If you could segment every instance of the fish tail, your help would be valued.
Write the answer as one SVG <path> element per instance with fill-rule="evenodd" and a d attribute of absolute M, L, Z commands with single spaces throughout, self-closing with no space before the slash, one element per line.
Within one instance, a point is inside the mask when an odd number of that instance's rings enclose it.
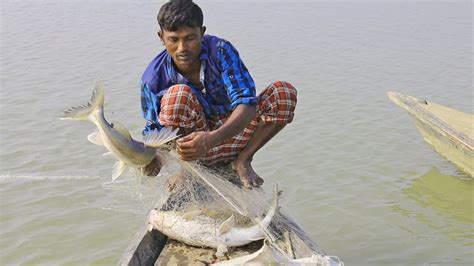
<path fill-rule="evenodd" d="M 62 119 L 81 120 L 87 120 L 89 115 L 94 111 L 98 109 L 102 109 L 104 105 L 105 91 L 103 86 L 99 81 L 96 85 L 91 98 L 89 102 L 86 104 L 69 108 L 65 110 Z"/>

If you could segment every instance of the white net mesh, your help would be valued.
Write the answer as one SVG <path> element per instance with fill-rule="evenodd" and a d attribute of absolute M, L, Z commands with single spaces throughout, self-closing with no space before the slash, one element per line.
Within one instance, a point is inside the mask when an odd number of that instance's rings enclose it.
<path fill-rule="evenodd" d="M 235 219 L 235 227 L 246 228 L 261 223 L 262 219 L 271 209 L 272 199 L 276 196 L 274 191 L 265 192 L 260 188 L 248 190 L 241 187 L 238 176 L 227 166 L 209 168 L 193 162 L 185 162 L 178 159 L 175 152 L 159 151 L 160 156 L 165 166 L 162 170 L 166 173 L 166 177 L 161 174 L 158 178 L 168 178 L 177 180 L 172 191 L 166 199 L 155 204 L 155 208 L 161 212 L 171 212 L 186 215 L 200 209 L 200 215 L 205 215 L 217 221 L 210 226 L 220 225 L 232 215 Z M 266 242 L 273 252 L 277 252 L 279 258 L 284 258 L 284 262 L 293 259 L 309 257 L 313 255 L 324 255 L 320 248 L 315 244 L 295 222 L 283 214 L 280 208 L 278 208 L 268 227 L 260 227 L 264 232 Z M 167 190 L 170 184 L 162 181 L 163 190 Z M 178 221 L 173 226 L 179 227 Z M 172 178 L 172 176 L 179 176 L 179 178 Z"/>

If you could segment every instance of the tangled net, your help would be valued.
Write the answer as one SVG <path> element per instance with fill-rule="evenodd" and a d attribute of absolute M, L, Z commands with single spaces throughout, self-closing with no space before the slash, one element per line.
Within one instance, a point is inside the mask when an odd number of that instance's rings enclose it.
<path fill-rule="evenodd" d="M 194 162 L 187 162 L 180 160 L 174 151 L 161 150 L 157 152 L 164 165 L 158 177 L 137 178 L 142 185 L 152 186 L 155 191 L 146 192 L 161 197 L 149 198 L 145 200 L 152 207 L 163 212 L 167 211 L 185 214 L 199 209 L 201 215 L 206 215 L 222 223 L 227 220 L 230 216 L 234 216 L 235 226 L 242 228 L 260 224 L 262 219 L 271 207 L 272 200 L 276 197 L 275 192 L 271 191 L 266 192 L 261 188 L 243 189 L 238 176 L 227 166 L 209 168 Z M 265 236 L 265 243 L 281 264 L 295 259 L 326 255 L 322 251 L 292 219 L 283 214 L 280 206 L 269 226 L 261 228 Z M 171 184 L 166 182 L 167 179 L 176 181 L 171 192 L 167 191 Z M 180 176 L 177 180 L 172 176 Z M 342 263 L 333 265 L 344 265 Z"/>

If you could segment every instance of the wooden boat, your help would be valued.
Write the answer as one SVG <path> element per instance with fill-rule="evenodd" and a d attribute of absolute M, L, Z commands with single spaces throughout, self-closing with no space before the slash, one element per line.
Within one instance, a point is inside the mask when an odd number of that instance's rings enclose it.
<path fill-rule="evenodd" d="M 424 138 L 437 152 L 445 157 L 459 168 L 470 176 L 474 178 L 474 115 L 457 110 L 438 104 L 417 99 L 417 98 L 395 92 L 388 92 L 387 95 L 392 101 L 407 111 L 414 119 L 417 127 Z"/>
<path fill-rule="evenodd" d="M 216 250 L 211 248 L 190 246 L 175 240 L 169 238 L 160 231 L 155 229 L 148 231 L 148 217 L 144 226 L 137 232 L 119 261 L 119 265 L 185 265 L 206 265 L 217 262 L 236 258 L 251 254 L 259 250 L 263 244 L 263 240 L 255 241 L 245 246 L 237 247 L 231 247 L 227 253 L 225 258 L 218 258 L 215 256 Z M 293 220 L 278 211 L 270 225 L 271 230 L 276 238 L 274 242 L 279 250 L 285 254 L 285 256 L 291 259 L 297 259 L 310 257 L 314 254 L 324 256 L 325 254 Z M 240 184 L 239 177 L 226 171 L 227 179 L 235 184 Z M 337 257 L 331 256 L 332 260 L 331 265 L 344 265 Z M 167 202 L 176 202 L 172 193 Z M 161 209 L 167 209 L 166 202 Z"/>
<path fill-rule="evenodd" d="M 208 265 L 219 261 L 231 259 L 251 254 L 262 248 L 263 240 L 256 241 L 241 247 L 234 247 L 230 248 L 225 257 L 219 260 L 215 255 L 215 249 L 203 247 L 198 247 L 190 246 L 175 240 L 170 239 L 161 232 L 155 229 L 148 231 L 148 225 L 145 225 L 135 236 L 122 256 L 118 265 L 129 265 L 133 266 L 144 265 Z M 302 229 L 297 226 L 293 221 L 279 213 L 279 219 L 284 219 L 284 222 L 290 224 L 290 229 L 282 231 L 277 242 L 278 247 L 291 258 L 299 258 L 310 257 L 314 254 L 324 255 L 317 245 L 309 239 Z"/>
<path fill-rule="evenodd" d="M 191 246 L 169 238 L 160 231 L 155 229 L 148 231 L 148 217 L 143 227 L 136 234 L 119 261 L 119 265 L 208 265 L 212 263 L 238 258 L 252 254 L 256 254 L 256 251 L 263 250 L 264 241 L 260 240 L 252 242 L 244 246 L 238 247 L 230 247 L 224 258 L 218 258 L 215 256 L 216 250 L 212 248 Z M 272 248 L 278 250 L 283 254 L 285 258 L 292 259 L 310 258 L 317 257 L 327 261 L 332 265 L 345 265 L 336 256 L 325 256 L 324 252 L 310 238 L 293 220 L 283 214 L 278 210 L 269 226 L 268 232 L 272 232 L 270 237 L 272 244 Z M 232 171 L 228 165 L 217 165 L 212 168 L 221 175 L 225 176 L 226 180 L 239 187 L 241 186 L 240 178 Z M 182 193 L 176 192 L 172 192 L 167 200 L 160 209 L 164 211 L 171 209 L 179 202 L 184 205 L 187 204 Z M 196 176 L 202 175 L 197 168 L 188 162 L 177 160 L 181 167 Z M 205 198 L 207 191 L 199 182 L 193 185 L 194 192 Z M 177 155 L 171 152 L 172 158 L 178 158 Z M 207 185 L 211 185 L 208 180 L 203 180 Z"/>

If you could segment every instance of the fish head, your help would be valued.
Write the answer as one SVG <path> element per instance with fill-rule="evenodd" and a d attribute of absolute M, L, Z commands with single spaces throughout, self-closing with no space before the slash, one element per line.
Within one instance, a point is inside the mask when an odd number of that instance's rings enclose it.
<path fill-rule="evenodd" d="M 153 228 L 160 228 L 162 224 L 163 218 L 163 214 L 158 209 L 154 208 L 149 212 L 147 220 L 148 222 L 149 228 L 148 228 L 150 232 Z"/>

